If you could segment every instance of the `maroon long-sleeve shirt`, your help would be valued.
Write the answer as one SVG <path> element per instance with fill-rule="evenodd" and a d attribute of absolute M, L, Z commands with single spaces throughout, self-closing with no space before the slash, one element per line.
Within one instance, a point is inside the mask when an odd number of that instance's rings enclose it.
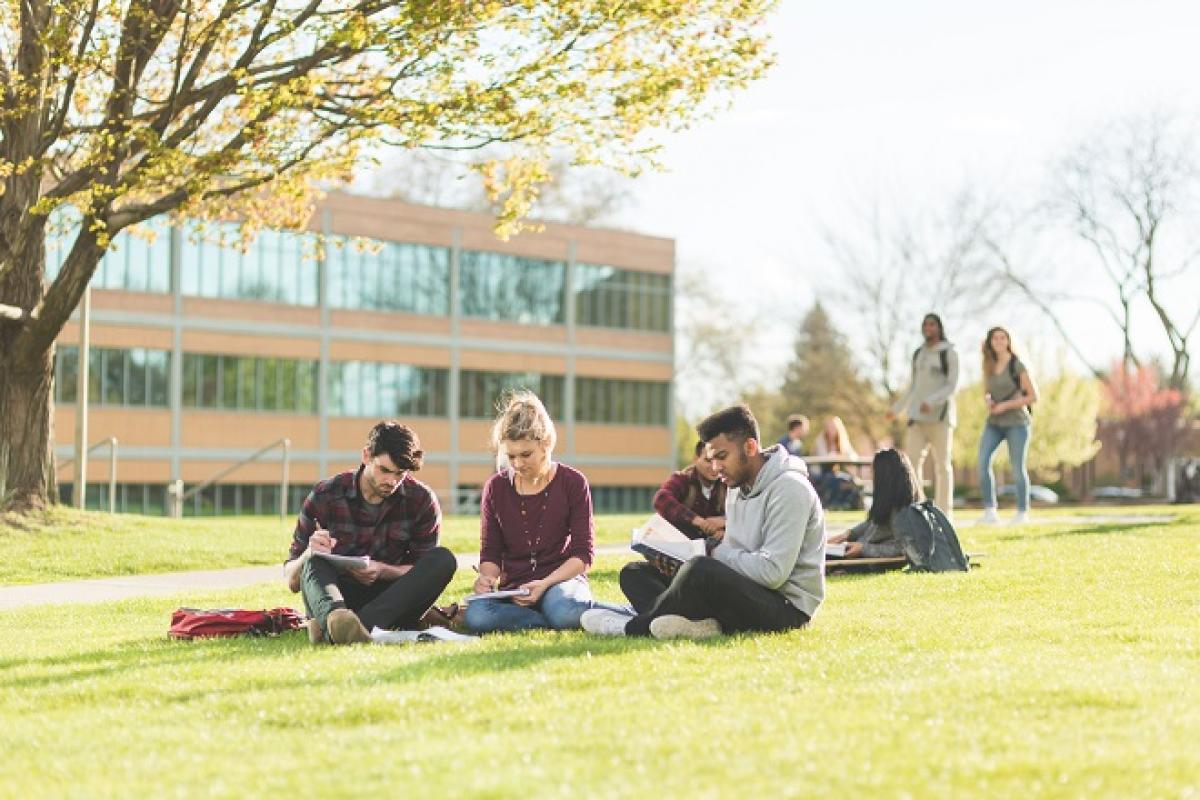
<path fill-rule="evenodd" d="M 702 538 L 706 535 L 692 523 L 698 517 L 706 518 L 724 516 L 726 487 L 720 480 L 713 483 L 709 496 L 705 496 L 700 478 L 695 467 L 691 466 L 681 471 L 673 473 L 662 485 L 653 498 L 653 505 L 656 512 L 690 538 Z"/>
<path fill-rule="evenodd" d="M 570 558 L 577 557 L 590 567 L 594 554 L 594 525 L 592 503 L 588 482 L 582 473 L 559 462 L 554 477 L 542 491 L 533 495 L 521 495 L 516 491 L 511 469 L 494 474 L 483 487 L 481 503 L 481 544 L 480 561 L 499 564 L 505 577 L 503 588 L 518 586 L 529 581 L 545 578 Z"/>

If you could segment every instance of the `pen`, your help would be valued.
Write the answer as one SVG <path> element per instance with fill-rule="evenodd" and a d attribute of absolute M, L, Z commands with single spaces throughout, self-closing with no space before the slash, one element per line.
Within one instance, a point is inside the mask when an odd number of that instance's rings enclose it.
<path fill-rule="evenodd" d="M 499 576 L 489 578 L 492 580 L 493 591 L 498 591 L 499 589 L 500 580 Z M 472 565 L 473 570 L 482 577 L 490 577 L 483 574 L 478 565 Z"/>

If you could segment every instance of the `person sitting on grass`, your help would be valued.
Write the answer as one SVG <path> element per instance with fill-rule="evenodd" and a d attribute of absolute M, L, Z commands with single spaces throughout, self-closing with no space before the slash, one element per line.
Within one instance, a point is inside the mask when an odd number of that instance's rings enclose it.
<path fill-rule="evenodd" d="M 719 478 L 730 489 L 726 506 L 726 534 L 720 542 L 708 541 L 709 554 L 687 560 L 649 610 L 633 616 L 601 609 L 586 611 L 581 620 L 586 631 L 604 635 L 653 636 L 657 638 L 705 638 L 725 633 L 786 630 L 807 625 L 824 599 L 824 519 L 821 505 L 808 478 L 806 464 L 777 444 L 764 451 L 760 448 L 758 424 L 747 405 L 737 405 L 711 415 L 696 428 Z"/>
<path fill-rule="evenodd" d="M 724 515 L 726 488 L 717 478 L 715 471 L 705 455 L 705 443 L 698 441 L 695 446 L 693 463 L 685 469 L 673 473 L 654 495 L 653 506 L 656 512 L 687 536 L 694 539 L 713 537 L 718 540 L 724 535 L 725 525 Z M 621 589 L 638 613 L 646 611 L 667 587 L 676 570 L 671 561 L 662 558 L 628 563 L 622 568 L 619 578 Z"/>
<path fill-rule="evenodd" d="M 600 605 L 593 601 L 586 573 L 594 556 L 594 525 L 590 489 L 586 478 L 579 471 L 551 459 L 556 437 L 554 424 L 540 399 L 530 391 L 514 392 L 492 428 L 492 443 L 505 467 L 484 484 L 481 501 L 481 544 L 479 574 L 473 590 L 479 594 L 501 589 L 525 589 L 528 594 L 507 598 L 480 598 L 468 603 L 465 617 L 467 628 L 478 633 L 544 628 L 577 629 L 582 612 Z"/>
<path fill-rule="evenodd" d="M 866 519 L 848 531 L 830 538 L 829 543 L 847 543 L 844 559 L 894 557 L 903 555 L 903 549 L 892 528 L 892 520 L 895 512 L 924 498 L 910 461 L 904 453 L 892 448 L 878 450 L 874 457 L 872 466 L 874 486 L 873 503 Z"/>
<path fill-rule="evenodd" d="M 371 430 L 358 468 L 318 483 L 305 500 L 297 522 L 284 574 L 289 590 L 302 593 L 309 620 L 310 642 L 346 644 L 370 641 L 369 631 L 373 628 L 413 628 L 448 585 L 456 569 L 456 559 L 448 549 L 438 546 L 441 514 L 435 493 L 411 474 L 421 468 L 424 456 L 414 430 L 393 420 L 377 423 Z M 313 554 L 330 554 L 370 557 L 368 567 L 340 572 L 334 564 Z"/>

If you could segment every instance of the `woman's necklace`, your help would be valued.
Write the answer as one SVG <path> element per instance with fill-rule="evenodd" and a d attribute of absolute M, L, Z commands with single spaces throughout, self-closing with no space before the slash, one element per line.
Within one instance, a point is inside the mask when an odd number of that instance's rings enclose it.
<path fill-rule="evenodd" d="M 543 529 L 548 503 L 548 487 L 549 481 L 546 476 L 539 476 L 540 480 L 533 482 L 535 486 L 543 480 L 547 481 L 541 491 L 526 495 L 520 491 L 523 478 L 518 474 L 514 482 L 518 497 L 525 536 L 529 548 L 530 572 L 535 572 L 537 568 L 537 557 L 543 533 Z M 540 507 L 535 508 L 532 501 L 534 497 L 541 497 Z M 551 470 L 547 470 L 547 477 Z"/>

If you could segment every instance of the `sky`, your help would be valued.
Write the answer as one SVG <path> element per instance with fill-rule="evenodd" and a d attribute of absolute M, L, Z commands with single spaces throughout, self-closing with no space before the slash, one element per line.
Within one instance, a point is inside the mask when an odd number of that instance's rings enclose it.
<path fill-rule="evenodd" d="M 817 296 L 824 297 L 837 274 L 820 233 L 824 226 L 854 234 L 858 210 L 874 202 L 900 209 L 939 206 L 964 185 L 975 184 L 1024 204 L 1044 189 L 1049 161 L 1117 116 L 1151 112 L 1200 113 L 1200 3 L 1181 0 L 1104 1 L 1018 0 L 1003 3 L 926 0 L 895 2 L 783 0 L 770 23 L 778 62 L 768 76 L 736 97 L 730 111 L 665 140 L 666 172 L 644 176 L 632 184 L 633 201 L 615 226 L 675 238 L 679 270 L 700 271 L 733 302 L 723 311 L 755 325 L 759 371 L 771 381 L 790 355 L 796 324 Z M 1065 320 L 1091 358 L 1103 364 L 1121 351 L 1118 333 L 1096 333 L 1095 309 L 1069 308 Z M 1045 355 L 1061 348 L 1052 332 L 1025 319 L 1024 339 Z M 1147 319 L 1138 344 L 1149 352 L 1162 351 L 1160 336 Z M 1200 277 L 1187 289 L 1200 298 Z"/>

